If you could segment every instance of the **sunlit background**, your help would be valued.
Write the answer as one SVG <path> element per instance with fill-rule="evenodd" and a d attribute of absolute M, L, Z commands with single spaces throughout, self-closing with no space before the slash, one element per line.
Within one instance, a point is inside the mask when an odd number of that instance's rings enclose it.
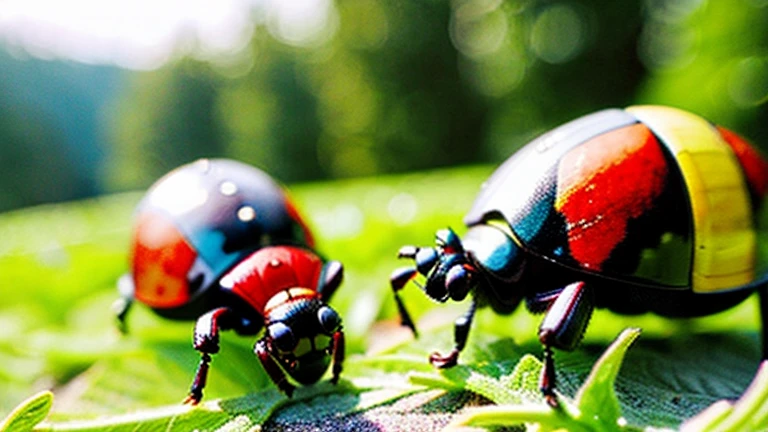
<path fill-rule="evenodd" d="M 523 1 L 469 0 L 437 1 L 333 0 L 131 0 L 3 0 L 0 7 L 0 210 L 146 187 L 160 175 L 178 165 L 203 156 L 228 156 L 258 165 L 286 183 L 416 170 L 455 165 L 500 162 L 536 134 L 579 115 L 605 107 L 658 102 L 688 109 L 740 131 L 762 146 L 768 145 L 768 0 L 704 1 Z"/>
<path fill-rule="evenodd" d="M 348 358 L 343 379 L 354 378 L 356 358 L 376 345 L 398 344 L 427 352 L 449 348 L 453 334 L 449 327 L 466 305 L 438 309 L 414 286 L 401 292 L 424 336 L 414 343 L 407 332 L 397 336 L 397 314 L 387 277 L 401 264 L 396 251 L 404 244 L 429 245 L 436 229 L 451 225 L 461 233 L 461 221 L 480 185 L 500 162 L 541 132 L 591 111 L 640 103 L 668 104 L 693 111 L 744 134 L 768 151 L 768 0 L 0 0 L 0 419 L 37 390 L 54 388 L 54 413 L 59 419 L 175 405 L 185 396 L 199 356 L 189 345 L 193 323 L 162 320 L 140 305 L 133 309 L 128 336 L 118 335 L 109 306 L 116 299 L 115 282 L 127 269 L 132 213 L 144 189 L 169 170 L 200 157 L 231 157 L 256 165 L 286 184 L 317 238 L 319 254 L 345 263 L 345 282 L 331 301 L 344 320 Z M 206 398 L 231 398 L 272 388 L 253 355 L 253 339 L 229 334 L 212 370 Z M 485 347 L 477 340 L 529 341 L 538 356 L 537 318 L 522 311 L 509 320 L 481 311 L 463 358 Z M 642 326 L 644 339 L 667 338 L 677 328 L 666 321 L 595 314 L 587 339 L 611 341 L 623 326 Z M 712 317 L 710 328 L 756 332 L 755 304 L 746 304 L 746 314 Z M 748 379 L 754 363 L 742 361 Z M 65 200 L 73 203 L 25 208 Z M 351 181 L 314 182 L 355 177 Z"/>

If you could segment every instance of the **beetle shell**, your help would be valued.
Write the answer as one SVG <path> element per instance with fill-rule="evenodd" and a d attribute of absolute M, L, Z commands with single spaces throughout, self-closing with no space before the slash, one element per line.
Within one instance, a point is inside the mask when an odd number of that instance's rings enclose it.
<path fill-rule="evenodd" d="M 499 220 L 508 224 L 516 243 L 529 253 L 580 271 L 641 285 L 698 292 L 717 292 L 765 283 L 768 263 L 757 247 L 758 240 L 765 232 L 762 201 L 768 186 L 768 163 L 743 138 L 687 112 L 671 108 L 651 106 L 637 106 L 621 110 L 607 110 L 586 116 L 559 127 L 528 144 L 504 163 L 486 183 L 465 219 L 468 226 Z"/>
<path fill-rule="evenodd" d="M 194 319 L 206 311 L 202 300 L 209 289 L 230 268 L 249 254 L 264 246 L 277 244 L 313 246 L 314 242 L 311 233 L 282 188 L 270 176 L 255 168 L 236 161 L 220 159 L 203 159 L 174 170 L 163 177 L 152 186 L 136 208 L 136 219 L 131 246 L 131 269 L 135 298 L 162 314 L 184 319 Z"/>
<path fill-rule="evenodd" d="M 264 248 L 253 253 L 229 271 L 220 281 L 222 289 L 231 291 L 244 300 L 262 315 L 269 316 L 269 306 L 285 303 L 290 289 L 294 288 L 297 293 L 300 288 L 302 293 L 312 296 L 318 295 L 312 290 L 317 287 L 323 268 L 323 262 L 318 256 L 305 249 L 285 246 Z"/>

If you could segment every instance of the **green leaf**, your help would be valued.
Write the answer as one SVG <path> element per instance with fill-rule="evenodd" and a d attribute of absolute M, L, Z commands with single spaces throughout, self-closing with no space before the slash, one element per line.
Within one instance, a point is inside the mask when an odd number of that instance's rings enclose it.
<path fill-rule="evenodd" d="M 23 402 L 9 414 L 7 418 L 0 423 L 0 431 L 11 432 L 25 432 L 31 430 L 47 417 L 53 402 L 53 394 L 48 391 L 44 391 L 33 396 Z"/>
<path fill-rule="evenodd" d="M 735 402 L 720 400 L 699 414 L 684 423 L 681 427 L 681 431 L 686 432 L 702 431 L 717 432 L 733 432 L 745 430 L 768 430 L 768 361 L 763 361 L 752 383 L 742 396 Z"/>
<path fill-rule="evenodd" d="M 640 329 L 627 329 L 621 333 L 617 339 L 604 353 L 593 367 L 589 376 L 577 393 L 575 400 L 575 404 L 581 412 L 581 419 L 587 422 L 593 422 L 597 428 L 603 427 L 607 429 L 616 427 L 621 417 L 621 408 L 614 389 L 616 380 L 628 348 L 640 334 Z"/>
<path fill-rule="evenodd" d="M 519 404 L 524 402 L 541 400 L 541 393 L 538 387 L 538 378 L 542 365 L 540 361 L 531 355 L 524 355 L 509 374 L 495 364 L 483 364 L 472 367 L 460 365 L 440 372 L 413 373 L 409 375 L 410 381 L 415 384 L 433 388 L 440 388 L 450 391 L 469 391 L 479 395 L 496 404 Z"/>
<path fill-rule="evenodd" d="M 380 387 L 386 380 L 380 379 L 378 385 L 365 390 L 347 381 L 335 386 L 325 382 L 313 386 L 298 388 L 293 398 L 289 399 L 274 388 L 234 399 L 207 401 L 196 407 L 179 404 L 137 411 L 129 414 L 105 416 L 94 419 L 79 419 L 49 422 L 41 426 L 41 430 L 58 431 L 124 431 L 147 430 L 184 431 L 196 430 L 207 431 L 227 431 L 258 430 L 280 408 L 282 421 L 295 424 L 318 422 L 327 422 L 362 411 L 366 411 L 400 398 L 413 392 L 414 388 L 403 386 Z M 374 381 L 369 380 L 366 384 L 371 385 Z"/>
<path fill-rule="evenodd" d="M 75 420 L 44 424 L 43 429 L 54 431 L 98 431 L 102 430 L 119 431 L 133 431 L 138 429 L 151 430 L 181 431 L 188 430 L 215 430 L 221 428 L 225 428 L 234 423 L 246 424 L 250 427 L 262 423 L 271 412 L 282 403 L 285 398 L 275 390 L 226 401 L 213 401 L 204 403 L 196 407 L 179 404 L 165 407 L 150 409 L 128 414 L 111 416 L 94 419 Z"/>
<path fill-rule="evenodd" d="M 537 423 L 542 430 L 597 431 L 617 431 L 626 430 L 626 422 L 621 420 L 621 411 L 614 387 L 615 381 L 627 350 L 640 333 L 638 329 L 629 329 L 621 333 L 615 342 L 611 345 L 594 365 L 590 374 L 578 392 L 574 402 L 561 396 L 558 398 L 559 408 L 553 408 L 546 404 L 540 396 L 539 402 L 527 401 L 514 405 L 504 405 L 476 409 L 454 423 L 458 426 L 490 426 L 513 425 L 524 423 Z M 513 374 L 512 382 L 522 383 L 530 391 L 533 375 L 538 376 L 543 365 L 539 362 L 534 369 L 523 371 L 516 367 L 517 377 Z M 536 363 L 526 359 L 527 364 L 532 366 Z"/>
<path fill-rule="evenodd" d="M 331 302 L 344 319 L 348 350 L 340 387 L 323 383 L 301 389 L 291 401 L 280 397 L 252 353 L 254 339 L 224 332 L 221 352 L 214 357 L 203 406 L 190 411 L 179 404 L 188 390 L 200 355 L 191 348 L 192 323 L 163 320 L 139 304 L 131 313 L 129 336 L 119 336 L 108 308 L 115 296 L 115 281 L 126 269 L 130 218 L 138 193 L 32 209 L 0 215 L 0 286 L 19 288 L 4 290 L 0 313 L 0 416 L 7 415 L 20 401 L 45 386 L 55 388 L 56 402 L 44 424 L 47 428 L 87 426 L 94 430 L 186 426 L 238 429 L 260 428 L 334 430 L 350 424 L 369 429 L 403 428 L 439 430 L 470 407 L 501 404 L 508 415 L 550 416 L 538 390 L 541 347 L 536 335 L 540 319 L 523 308 L 509 316 L 500 316 L 487 309 L 479 309 L 466 347 L 456 368 L 436 371 L 427 360 L 432 351 L 444 352 L 453 346 L 453 322 L 467 306 L 454 303 L 436 306 L 412 285 L 401 292 L 419 325 L 419 340 L 398 326 L 388 276 L 399 264 L 395 253 L 402 244 L 431 244 L 435 229 L 450 225 L 461 232 L 461 217 L 490 168 L 484 167 L 296 186 L 292 194 L 314 227 L 322 254 L 344 262 L 346 280 Z M 609 396 L 606 403 L 591 391 L 584 393 L 585 408 L 577 405 L 577 395 L 607 346 L 626 327 L 642 327 L 643 335 L 627 353 L 615 382 L 615 395 L 628 428 L 677 428 L 712 404 L 738 413 L 736 402 L 752 380 L 760 354 L 754 298 L 724 313 L 697 320 L 666 320 L 653 315 L 623 316 L 596 310 L 583 343 L 573 352 L 556 352 L 558 388 L 565 406 L 559 422 L 568 421 L 594 404 L 606 405 L 600 420 L 616 417 L 615 406 Z M 405 200 L 417 204 L 418 210 L 405 222 L 392 205 Z M 596 427 L 585 419 L 571 427 Z M 764 417 L 759 407 L 747 422 Z M 608 385 L 596 378 L 595 388 Z"/>

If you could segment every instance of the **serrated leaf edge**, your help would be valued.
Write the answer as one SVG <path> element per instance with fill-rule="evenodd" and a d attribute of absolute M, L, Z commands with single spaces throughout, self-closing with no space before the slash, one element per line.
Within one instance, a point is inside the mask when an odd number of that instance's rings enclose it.
<path fill-rule="evenodd" d="M 564 429 L 575 432 L 580 431 L 613 430 L 625 430 L 627 425 L 622 422 L 614 387 L 615 380 L 627 350 L 640 334 L 640 329 L 630 328 L 623 331 L 607 349 L 594 365 L 588 377 L 578 392 L 574 404 L 560 396 L 560 408 L 554 409 L 545 404 L 527 403 L 516 405 L 502 405 L 472 409 L 449 424 L 452 429 L 467 426 L 486 426 L 513 425 L 527 423 L 537 423 L 542 430 Z M 619 412 L 612 409 L 608 419 L 600 412 L 591 412 L 591 408 L 585 412 L 581 410 L 585 395 L 589 392 L 608 393 L 597 399 L 615 399 Z"/>

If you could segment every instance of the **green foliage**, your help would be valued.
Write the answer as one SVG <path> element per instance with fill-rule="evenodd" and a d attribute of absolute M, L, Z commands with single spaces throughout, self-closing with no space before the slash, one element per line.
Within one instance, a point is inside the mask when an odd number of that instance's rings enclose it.
<path fill-rule="evenodd" d="M 77 199 L 100 192 L 99 166 L 100 156 L 106 150 L 99 123 L 105 115 L 102 103 L 114 97 L 124 73 L 116 68 L 36 59 L 25 56 L 17 50 L 12 54 L 4 51 L 5 39 L 0 45 L 0 68 L 3 72 L 0 82 L 0 160 L 4 166 L 0 173 L 0 211 L 49 202 Z"/>
<path fill-rule="evenodd" d="M 0 430 L 8 432 L 21 432 L 31 430 L 46 418 L 51 408 L 53 401 L 53 393 L 45 391 L 31 397 L 20 404 L 4 421 L 0 422 Z"/>
<path fill-rule="evenodd" d="M 590 374 L 578 391 L 573 402 L 560 398 L 558 407 L 554 408 L 540 403 L 520 403 L 510 406 L 502 405 L 474 410 L 458 422 L 472 426 L 513 425 L 524 423 L 537 423 L 541 429 L 545 431 L 562 429 L 572 431 L 617 431 L 626 429 L 626 421 L 621 418 L 619 402 L 614 391 L 614 384 L 626 352 L 630 345 L 640 334 L 639 329 L 631 329 L 623 332 L 594 365 Z M 542 365 L 535 360 L 519 363 L 508 381 L 521 382 L 528 385 L 528 392 L 535 392 L 538 386 L 533 380 L 519 378 L 535 376 L 541 373 Z M 507 386 L 508 392 L 515 387 Z"/>
<path fill-rule="evenodd" d="M 764 1 L 738 0 L 731 2 L 697 2 L 693 1 L 658 3 L 659 7 L 648 8 L 646 25 L 641 40 L 640 53 L 649 69 L 649 76 L 638 94 L 639 100 L 644 103 L 669 104 L 696 112 L 744 134 L 764 149 L 768 149 L 768 132 L 764 120 L 768 112 L 768 62 L 766 42 L 768 38 L 768 6 Z"/>
<path fill-rule="evenodd" d="M 681 431 L 685 432 L 702 431 L 718 431 L 761 430 L 768 428 L 768 362 L 763 361 L 754 380 L 740 398 L 734 402 L 725 400 L 717 402 L 696 416 L 681 425 Z"/>
<path fill-rule="evenodd" d="M 323 178 L 340 178 L 502 160 L 538 132 L 590 111 L 629 104 L 643 78 L 643 67 L 636 54 L 637 28 L 643 25 L 641 2 L 575 2 L 519 1 L 491 2 L 480 0 L 418 2 L 369 0 L 329 1 L 324 30 L 312 40 L 296 41 L 281 34 L 281 25 L 263 9 L 254 11 L 256 26 L 250 43 L 233 66 L 231 58 L 219 65 L 189 59 L 169 64 L 159 70 L 135 75 L 121 100 L 113 120 L 115 149 L 109 171 L 113 188 L 144 187 L 161 172 L 173 166 L 168 161 L 189 161 L 201 155 L 233 157 L 266 168 L 281 181 L 292 182 Z"/>
<path fill-rule="evenodd" d="M 640 430 L 648 428 L 630 424 L 621 415 L 621 410 L 614 386 L 627 350 L 640 333 L 638 328 L 623 331 L 594 365 L 589 375 L 578 391 L 573 401 L 561 396 L 557 409 L 545 404 L 519 400 L 510 405 L 510 396 L 490 399 L 500 405 L 474 409 L 455 421 L 454 425 L 487 426 L 518 425 L 524 423 L 536 425 L 536 430 L 549 431 L 559 430 L 578 431 L 617 431 Z M 763 430 L 768 427 L 768 363 L 763 361 L 749 389 L 734 403 L 724 400 L 717 401 L 703 411 L 680 425 L 680 431 L 722 431 Z M 520 392 L 536 393 L 537 383 L 533 378 L 541 372 L 542 364 L 531 357 L 525 357 L 514 370 L 509 380 L 500 379 L 511 383 L 503 388 L 514 398 Z"/>
<path fill-rule="evenodd" d="M 76 198 L 70 191 L 83 187 L 78 183 L 75 167 L 68 163 L 66 152 L 66 142 L 55 131 L 55 127 L 50 121 L 38 120 L 37 125 L 26 121 L 29 117 L 41 116 L 33 108 L 0 99 L 0 158 L 6 167 L 0 172 L 0 210 L 6 210 L 34 203 L 36 204 L 56 199 Z M 38 175 L 44 172 L 46 176 Z"/>
<path fill-rule="evenodd" d="M 686 108 L 742 132 L 759 144 L 768 142 L 768 131 L 764 121 L 768 91 L 766 51 L 768 6 L 762 1 L 708 2 L 617 1 L 499 1 L 474 0 L 423 2 L 367 0 L 329 2 L 324 30 L 315 38 L 301 42 L 286 37 L 265 11 L 249 45 L 235 65 L 186 60 L 135 77 L 120 106 L 112 170 L 114 187 L 143 187 L 169 166 L 166 161 L 190 161 L 202 153 L 212 156 L 226 155 L 266 168 L 278 178 L 289 182 L 368 175 L 488 161 L 499 162 L 539 133 L 590 111 L 639 103 L 664 104 Z"/>
<path fill-rule="evenodd" d="M 224 333 L 221 353 L 215 355 L 203 404 L 195 409 L 181 405 L 200 357 L 190 346 L 192 323 L 161 320 L 139 305 L 130 317 L 130 334 L 123 338 L 115 331 L 109 307 L 116 295 L 114 283 L 124 269 L 132 209 L 140 195 L 126 194 L 66 205 L 47 206 L 0 215 L 0 290 L 0 419 L 34 392 L 52 389 L 56 401 L 50 409 L 50 396 L 41 396 L 10 414 L 5 421 L 39 425 L 40 430 L 229 430 L 270 429 L 362 430 L 403 428 L 439 430 L 479 406 L 494 404 L 518 413 L 509 423 L 569 424 L 598 429 L 621 415 L 629 429 L 694 427 L 723 419 L 721 425 L 755 425 L 762 421 L 765 379 L 759 377 L 742 399 L 727 406 L 719 400 L 736 401 L 752 381 L 760 356 L 753 302 L 722 314 L 702 320 L 670 321 L 651 316 L 625 317 L 597 311 L 584 342 L 574 353 L 556 352 L 558 383 L 564 410 L 554 417 L 537 390 L 541 349 L 535 336 L 539 318 L 522 311 L 505 318 L 480 310 L 458 367 L 443 371 L 434 370 L 426 360 L 430 352 L 448 350 L 452 343 L 452 320 L 462 312 L 462 305 L 434 307 L 419 290 L 409 286 L 402 294 L 418 321 L 421 338 L 415 341 L 398 325 L 387 276 L 398 264 L 394 253 L 402 244 L 430 244 L 435 230 L 450 224 L 461 232 L 461 218 L 491 167 L 478 167 L 417 174 L 301 185 L 291 191 L 318 236 L 321 253 L 345 263 L 347 278 L 331 302 L 342 315 L 348 337 L 348 357 L 339 387 L 325 382 L 298 390 L 290 401 L 277 392 L 252 354 L 253 339 Z M 598 361 L 609 342 L 626 327 L 643 327 L 643 335 L 626 351 L 631 338 L 626 334 Z M 716 403 L 715 408 L 696 418 L 697 414 Z M 598 427 L 589 413 L 597 413 Z"/>
<path fill-rule="evenodd" d="M 768 5 L 762 0 L 738 0 L 727 2 L 641 0 L 623 1 L 470 0 L 436 1 L 333 0 L 317 3 L 316 27 L 303 37 L 295 37 L 267 2 L 252 10 L 254 32 L 247 46 L 220 59 L 203 52 L 196 58 L 177 59 L 154 71 L 134 72 L 60 62 L 20 60 L 12 56 L 0 57 L 5 79 L 0 84 L 0 158 L 5 164 L 0 176 L 0 209 L 89 196 L 99 192 L 143 188 L 176 165 L 202 157 L 228 156 L 262 167 L 285 182 L 351 177 L 502 160 L 537 134 L 593 110 L 636 103 L 667 104 L 688 109 L 744 134 L 765 149 L 768 144 L 768 128 L 765 121 L 768 97 Z"/>
<path fill-rule="evenodd" d="M 196 159 L 224 153 L 224 133 L 216 106 L 222 80 L 208 65 L 190 60 L 185 60 L 149 76 L 139 75 L 144 83 L 130 93 L 129 100 L 121 100 L 113 111 L 118 113 L 109 128 L 112 139 L 118 143 L 112 155 L 112 161 L 131 161 L 131 163 L 114 163 L 107 166 L 107 180 L 111 183 L 125 185 L 148 185 L 171 169 Z M 126 103 L 135 109 L 125 108 Z"/>

